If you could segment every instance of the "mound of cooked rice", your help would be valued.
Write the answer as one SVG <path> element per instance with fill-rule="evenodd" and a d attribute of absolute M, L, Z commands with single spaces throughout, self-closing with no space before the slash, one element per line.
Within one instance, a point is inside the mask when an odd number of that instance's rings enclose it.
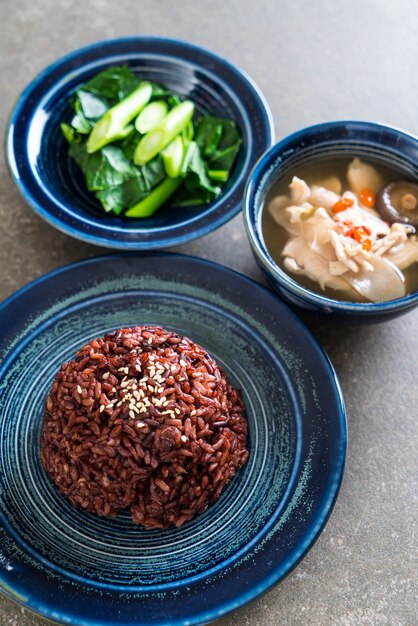
<path fill-rule="evenodd" d="M 200 346 L 188 339 L 159 327 L 141 326 L 122 329 L 92 341 L 77 353 L 74 360 L 64 363 L 56 376 L 45 405 L 41 453 L 44 466 L 62 494 L 75 506 L 103 516 L 113 516 L 130 507 L 133 522 L 148 529 L 165 528 L 173 524 L 180 526 L 218 498 L 223 488 L 248 458 L 246 447 L 247 427 L 242 399 L 214 359 Z"/>

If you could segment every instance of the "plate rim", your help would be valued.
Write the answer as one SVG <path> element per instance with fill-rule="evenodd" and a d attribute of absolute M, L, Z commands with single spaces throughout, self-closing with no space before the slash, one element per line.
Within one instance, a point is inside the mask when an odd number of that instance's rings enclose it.
<path fill-rule="evenodd" d="M 202 609 L 200 613 L 190 617 L 170 621 L 171 626 L 202 625 L 227 615 L 261 596 L 288 576 L 297 566 L 313 547 L 323 531 L 334 509 L 343 480 L 347 449 L 347 418 L 344 400 L 340 384 L 334 368 L 325 350 L 308 326 L 273 292 L 257 281 L 241 272 L 211 260 L 191 255 L 161 251 L 130 251 L 122 253 L 115 252 L 82 259 L 57 268 L 34 279 L 7 297 L 0 305 L 0 316 L 4 314 L 8 306 L 38 285 L 50 279 L 71 271 L 75 267 L 98 264 L 104 260 L 119 259 L 134 257 L 161 257 L 178 258 L 202 265 L 206 265 L 223 272 L 228 273 L 238 280 L 243 280 L 269 298 L 290 317 L 292 321 L 302 329 L 320 354 L 323 364 L 328 370 L 333 383 L 338 410 L 335 420 L 340 426 L 341 434 L 338 458 L 334 459 L 335 467 L 328 477 L 333 477 L 332 486 L 328 486 L 329 495 L 316 520 L 311 520 L 299 544 L 303 544 L 298 557 L 290 566 L 282 562 L 278 563 L 271 574 L 261 580 L 258 584 L 209 610 Z M 29 602 L 19 600 L 19 592 L 10 585 L 8 590 L 0 584 L 0 592 L 22 606 L 45 619 L 54 620 L 60 624 L 72 624 L 76 626 L 109 626 L 110 622 L 93 622 L 88 618 L 76 617 L 76 622 L 71 615 L 59 614 L 59 606 L 47 612 L 32 606 L 31 599 L 36 598 L 33 593 L 29 597 Z M 117 622 L 121 625 L 132 626 L 134 622 Z"/>

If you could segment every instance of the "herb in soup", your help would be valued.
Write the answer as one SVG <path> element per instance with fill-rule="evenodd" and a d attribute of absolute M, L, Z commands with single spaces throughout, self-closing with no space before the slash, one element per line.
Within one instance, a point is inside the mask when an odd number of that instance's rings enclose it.
<path fill-rule="evenodd" d="M 395 173 L 355 158 L 350 161 L 328 162 L 307 166 L 304 172 L 294 175 L 286 190 L 281 180 L 267 200 L 263 218 L 264 239 L 272 255 L 287 272 L 307 287 L 330 297 L 354 301 L 377 302 L 396 299 L 417 288 L 418 239 L 415 233 L 418 199 L 418 186 L 408 181 L 394 182 Z"/>

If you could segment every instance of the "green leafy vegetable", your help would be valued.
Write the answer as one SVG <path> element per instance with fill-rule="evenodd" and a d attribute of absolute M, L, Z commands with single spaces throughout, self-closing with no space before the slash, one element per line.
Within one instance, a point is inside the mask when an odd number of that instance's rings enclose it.
<path fill-rule="evenodd" d="M 175 206 L 199 206 L 210 203 L 221 193 L 222 185 L 228 180 L 242 142 L 239 131 L 233 121 L 212 116 L 201 116 L 197 122 L 193 122 L 194 104 L 189 100 L 184 100 L 163 86 L 156 83 L 142 81 L 125 66 L 108 68 L 93 78 L 76 91 L 72 101 L 74 113 L 70 123 L 61 123 L 61 130 L 69 145 L 69 154 L 76 162 L 83 173 L 88 190 L 95 194 L 105 212 L 137 218 L 149 217 L 172 196 Z"/>

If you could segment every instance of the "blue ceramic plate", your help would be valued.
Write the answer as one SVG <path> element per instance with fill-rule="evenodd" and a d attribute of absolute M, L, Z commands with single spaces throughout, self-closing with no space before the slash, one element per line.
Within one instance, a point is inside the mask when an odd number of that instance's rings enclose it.
<path fill-rule="evenodd" d="M 264 97 L 253 81 L 235 66 L 212 52 L 181 41 L 149 37 L 135 37 L 104 41 L 78 50 L 60 59 L 42 72 L 26 89 L 18 101 L 11 116 L 7 136 L 7 155 L 10 171 L 26 202 L 44 219 L 67 234 L 94 244 L 123 249 L 146 249 L 174 245 L 205 235 L 230 219 L 240 210 L 244 184 L 253 164 L 272 143 L 274 136 L 272 117 Z M 69 100 L 75 90 L 108 66 L 125 64 L 142 78 L 160 82 L 181 96 L 193 100 L 199 113 L 209 113 L 235 120 L 243 136 L 243 143 L 231 176 L 221 196 L 212 204 L 196 208 L 176 208 L 167 206 L 158 211 L 154 217 L 143 220 L 130 220 L 106 215 L 97 200 L 87 192 L 82 174 L 73 160 L 68 157 L 68 146 L 60 130 L 60 123 L 71 119 Z"/>
<path fill-rule="evenodd" d="M 291 571 L 317 539 L 333 507 L 342 477 L 346 443 L 346 421 L 341 393 L 333 369 L 321 348 L 295 315 L 267 290 L 244 276 L 215 264 L 185 255 L 150 254 L 107 256 L 77 263 L 51 273 L 24 288 L 0 306 L 0 359 L 0 584 L 6 594 L 36 612 L 62 623 L 87 626 L 203 624 L 222 616 L 261 594 Z M 56 369 L 90 339 L 122 326 L 145 323 L 159 324 L 185 334 L 207 348 L 225 369 L 235 385 L 242 389 L 249 425 L 249 460 L 215 504 L 178 530 L 146 531 L 132 524 L 127 514 L 108 520 L 72 508 L 47 477 L 40 463 L 40 430 L 44 403 Z"/>

